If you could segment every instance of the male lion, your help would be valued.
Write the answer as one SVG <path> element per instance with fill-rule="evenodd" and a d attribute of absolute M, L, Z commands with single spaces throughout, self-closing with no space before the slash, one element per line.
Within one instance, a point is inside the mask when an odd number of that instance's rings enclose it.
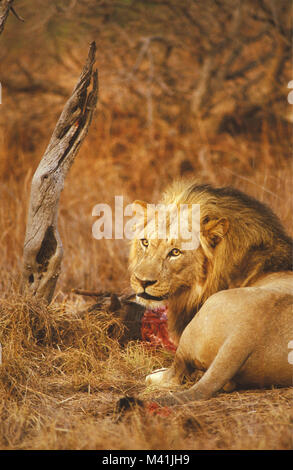
<path fill-rule="evenodd" d="M 209 398 L 222 389 L 229 389 L 230 384 L 247 387 L 292 386 L 292 366 L 288 361 L 288 344 L 293 338 L 292 300 L 293 296 L 292 249 L 292 240 L 285 232 L 278 218 L 267 206 L 240 191 L 230 187 L 216 188 L 209 185 L 188 184 L 176 181 L 164 194 L 162 204 L 181 204 L 200 204 L 200 245 L 194 250 L 182 250 L 182 239 L 137 238 L 132 241 L 130 259 L 131 284 L 140 303 L 152 308 L 168 303 L 168 326 L 171 337 L 178 345 L 174 361 L 170 368 L 154 372 L 147 377 L 147 382 L 171 389 L 179 385 L 196 370 L 205 371 L 201 379 L 189 389 L 164 395 L 156 400 L 159 404 L 173 404 Z M 147 203 L 137 202 L 143 206 Z"/>

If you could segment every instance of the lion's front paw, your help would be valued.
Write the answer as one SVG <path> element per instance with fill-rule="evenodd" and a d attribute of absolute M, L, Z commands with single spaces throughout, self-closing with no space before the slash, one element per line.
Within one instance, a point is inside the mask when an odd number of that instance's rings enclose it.
<path fill-rule="evenodd" d="M 167 369 L 168 368 L 162 368 L 154 371 L 146 377 L 146 385 L 164 385 L 164 381 Z"/>

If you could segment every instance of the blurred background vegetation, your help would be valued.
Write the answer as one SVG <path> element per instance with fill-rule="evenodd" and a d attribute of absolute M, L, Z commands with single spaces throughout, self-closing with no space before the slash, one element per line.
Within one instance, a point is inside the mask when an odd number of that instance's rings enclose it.
<path fill-rule="evenodd" d="M 85 59 L 90 41 L 97 41 L 97 65 L 99 70 L 100 94 L 97 112 L 88 137 L 67 179 L 60 207 L 60 228 L 66 251 L 60 289 L 66 293 L 70 287 L 119 287 L 128 285 L 126 271 L 128 247 L 124 241 L 94 241 L 91 234 L 92 208 L 98 202 L 113 204 L 115 194 L 123 194 L 126 203 L 137 198 L 156 200 L 160 192 L 171 179 L 182 176 L 190 176 L 216 184 L 232 184 L 270 204 L 291 232 L 292 110 L 287 100 L 292 65 L 291 58 L 292 4 L 289 0 L 61 0 L 19 0 L 14 2 L 15 11 L 26 20 L 22 23 L 11 13 L 0 39 L 0 80 L 2 84 L 2 102 L 0 109 L 1 244 L 4 250 L 3 261 L 7 272 L 17 272 L 20 266 L 30 180 L 45 149 L 60 112 L 78 77 Z"/>

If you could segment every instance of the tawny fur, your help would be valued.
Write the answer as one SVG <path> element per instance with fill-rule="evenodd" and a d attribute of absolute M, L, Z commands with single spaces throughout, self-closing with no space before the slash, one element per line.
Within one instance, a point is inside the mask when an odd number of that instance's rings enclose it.
<path fill-rule="evenodd" d="M 293 339 L 292 292 L 293 283 L 292 262 L 292 239 L 287 235 L 278 218 L 268 207 L 251 197 L 233 188 L 219 188 L 180 181 L 172 184 L 164 194 L 161 203 L 166 204 L 200 204 L 200 246 L 194 250 L 183 251 L 177 258 L 168 256 L 173 248 L 181 249 L 183 239 L 150 239 L 146 248 L 137 239 L 132 242 L 130 257 L 131 284 L 138 296 L 138 300 L 146 306 L 153 307 L 168 302 L 168 324 L 171 337 L 178 345 L 173 367 L 148 378 L 148 382 L 172 387 L 175 383 L 180 384 L 185 376 L 197 368 L 207 372 L 190 390 L 166 396 L 157 401 L 163 403 L 182 402 L 211 396 L 232 380 L 238 385 L 249 386 L 292 385 L 292 366 L 288 361 L 288 342 Z M 143 291 L 154 298 L 150 300 L 139 297 Z"/>

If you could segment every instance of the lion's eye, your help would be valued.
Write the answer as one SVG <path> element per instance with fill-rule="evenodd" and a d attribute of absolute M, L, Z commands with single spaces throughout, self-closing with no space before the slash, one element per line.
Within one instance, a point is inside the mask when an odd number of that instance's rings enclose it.
<path fill-rule="evenodd" d="M 169 252 L 169 256 L 176 257 L 180 255 L 181 253 L 181 251 L 179 249 L 175 248 L 173 249 Z"/>
<path fill-rule="evenodd" d="M 141 239 L 141 243 L 144 247 L 148 247 L 149 243 L 147 239 Z"/>

